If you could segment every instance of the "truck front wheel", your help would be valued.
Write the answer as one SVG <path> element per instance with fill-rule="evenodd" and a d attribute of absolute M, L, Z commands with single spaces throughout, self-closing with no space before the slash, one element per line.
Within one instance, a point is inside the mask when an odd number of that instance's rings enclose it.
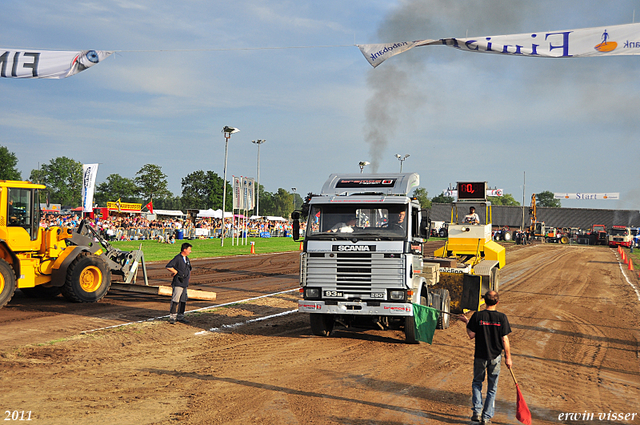
<path fill-rule="evenodd" d="M 4 260 L 0 258 L 0 308 L 7 304 L 11 299 L 15 293 L 16 285 L 16 279 L 15 274 L 12 267 Z"/>
<path fill-rule="evenodd" d="M 109 289 L 111 284 L 111 274 L 106 264 L 100 257 L 85 252 L 78 255 L 78 257 L 72 262 L 67 271 L 66 281 L 62 289 L 63 296 L 69 300 L 75 302 L 96 302 L 100 300 L 105 296 Z"/>
<path fill-rule="evenodd" d="M 311 313 L 310 316 L 310 322 L 311 330 L 314 335 L 320 336 L 324 336 L 329 337 L 334 327 L 334 320 L 332 316 L 327 314 Z"/>
<path fill-rule="evenodd" d="M 448 329 L 450 325 L 450 305 L 451 301 L 449 291 L 443 288 L 439 289 L 441 302 L 440 309 L 441 311 L 439 316 L 436 327 L 438 329 Z"/>

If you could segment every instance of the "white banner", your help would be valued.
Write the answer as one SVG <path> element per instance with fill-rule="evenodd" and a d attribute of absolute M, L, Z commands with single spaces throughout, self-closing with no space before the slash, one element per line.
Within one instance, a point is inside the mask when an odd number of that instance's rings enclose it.
<path fill-rule="evenodd" d="M 620 200 L 620 193 L 554 193 L 554 199 L 558 199 L 585 200 Z"/>
<path fill-rule="evenodd" d="M 428 39 L 409 42 L 401 42 L 381 44 L 364 44 L 358 46 L 364 56 L 374 68 L 390 57 L 406 51 L 415 47 L 433 45 L 445 45 L 469 52 L 503 54 L 521 56 L 560 58 L 623 55 L 635 55 L 640 54 L 640 23 L 591 28 L 506 35 L 472 37 L 468 38 L 447 38 L 436 40 Z"/>
<path fill-rule="evenodd" d="M 232 183 L 233 189 L 233 210 L 239 210 L 244 209 L 242 193 L 242 178 L 233 176 L 232 178 L 233 184 Z"/>
<path fill-rule="evenodd" d="M 93 200 L 98 167 L 99 164 L 95 164 L 83 164 L 83 177 L 82 196 L 82 200 L 83 212 L 93 212 Z"/>
<path fill-rule="evenodd" d="M 244 210 L 250 210 L 254 209 L 255 205 L 255 190 L 254 192 L 255 184 L 255 179 L 251 178 L 244 177 L 242 180 L 243 186 L 243 194 Z"/>
<path fill-rule="evenodd" d="M 82 71 L 95 65 L 106 58 L 114 52 L 108 51 L 98 51 L 94 50 L 76 51 L 64 51 L 24 50 L 13 50 L 0 48 L 0 77 L 7 78 L 38 78 L 61 79 L 74 75 Z"/>

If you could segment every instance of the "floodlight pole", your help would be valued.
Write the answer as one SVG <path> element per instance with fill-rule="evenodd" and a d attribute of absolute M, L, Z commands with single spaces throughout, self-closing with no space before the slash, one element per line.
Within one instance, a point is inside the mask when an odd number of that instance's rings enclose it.
<path fill-rule="evenodd" d="M 257 177 L 256 198 L 256 206 L 255 215 L 259 217 L 259 201 L 260 179 L 260 145 L 267 141 L 265 140 L 259 139 L 251 142 L 255 144 L 258 146 L 257 159 Z"/>
<path fill-rule="evenodd" d="M 405 154 L 404 156 L 399 155 L 401 154 L 396 154 L 396 158 L 400 161 L 400 173 L 402 173 L 403 166 L 403 162 L 410 156 L 409 154 Z"/>
<path fill-rule="evenodd" d="M 226 187 L 227 183 L 226 179 L 227 173 L 228 144 L 230 138 L 233 133 L 239 132 L 239 130 L 233 127 L 225 126 L 222 131 L 223 131 L 225 139 L 225 154 L 224 161 L 223 194 L 222 217 L 221 247 L 224 246 L 224 239 L 226 227 L 225 223 L 226 203 Z"/>

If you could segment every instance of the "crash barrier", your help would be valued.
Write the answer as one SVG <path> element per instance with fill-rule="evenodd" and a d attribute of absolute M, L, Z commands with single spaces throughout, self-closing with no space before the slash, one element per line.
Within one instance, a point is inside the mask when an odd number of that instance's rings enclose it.
<path fill-rule="evenodd" d="M 176 229 L 166 228 L 160 229 L 138 228 L 117 228 L 113 229 L 104 230 L 100 233 L 109 241 L 133 240 L 157 240 L 161 242 L 168 242 L 178 240 L 182 240 L 220 238 L 222 233 L 220 229 L 206 229 L 198 228 Z M 273 229 L 267 232 L 254 229 L 248 229 L 248 231 L 227 229 L 225 232 L 225 238 L 236 237 L 261 237 L 265 238 L 276 237 L 290 237 L 292 233 L 288 230 L 280 229 Z"/>

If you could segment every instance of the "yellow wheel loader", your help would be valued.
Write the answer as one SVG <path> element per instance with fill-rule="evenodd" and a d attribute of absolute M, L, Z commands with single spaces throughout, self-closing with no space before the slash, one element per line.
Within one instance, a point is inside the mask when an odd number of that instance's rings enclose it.
<path fill-rule="evenodd" d="M 28 296 L 52 297 L 62 293 L 65 298 L 75 302 L 97 302 L 105 296 L 111 285 L 111 273 L 122 275 L 127 283 L 131 283 L 135 276 L 140 259 L 144 267 L 142 251 L 124 252 L 102 244 L 98 234 L 84 220 L 76 231 L 62 227 L 40 228 L 40 191 L 44 190 L 46 186 L 29 182 L 0 180 L 0 307 L 6 305 L 12 298 L 16 289 L 20 289 Z"/>
<path fill-rule="evenodd" d="M 458 183 L 458 201 L 452 204 L 451 223 L 448 228 L 448 237 L 444 246 L 434 252 L 434 257 L 424 258 L 424 262 L 434 262 L 439 264 L 440 281 L 436 286 L 448 290 L 451 298 L 451 311 L 460 313 L 469 310 L 477 311 L 484 302 L 482 295 L 489 290 L 498 291 L 499 281 L 499 270 L 506 265 L 505 248 L 492 240 L 491 203 L 486 200 L 486 182 Z M 477 206 L 479 214 L 473 211 Z"/>

